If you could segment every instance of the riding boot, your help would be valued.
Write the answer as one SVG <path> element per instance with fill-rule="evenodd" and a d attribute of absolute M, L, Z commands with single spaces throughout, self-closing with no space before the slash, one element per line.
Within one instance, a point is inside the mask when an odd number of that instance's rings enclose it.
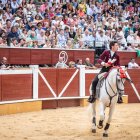
<path fill-rule="evenodd" d="M 94 91 L 91 92 L 93 93 L 89 96 L 88 101 L 90 103 L 94 103 L 96 99 L 96 92 Z"/>
<path fill-rule="evenodd" d="M 123 100 L 121 94 L 120 96 L 119 94 L 117 103 L 121 104 L 122 102 L 123 104 Z"/>

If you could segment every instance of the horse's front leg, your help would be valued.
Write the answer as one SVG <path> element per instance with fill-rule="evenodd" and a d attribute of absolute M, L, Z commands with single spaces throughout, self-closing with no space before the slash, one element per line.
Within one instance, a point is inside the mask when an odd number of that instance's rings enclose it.
<path fill-rule="evenodd" d="M 92 132 L 95 133 L 96 133 L 96 100 L 92 105 L 92 110 L 93 108 L 92 113 Z"/>
<path fill-rule="evenodd" d="M 110 126 L 110 121 L 111 123 L 113 113 L 115 108 L 115 105 L 114 105 L 110 107 L 108 119 L 106 124 L 104 128 L 103 138 L 104 137 L 108 137 L 108 130 Z"/>
<path fill-rule="evenodd" d="M 99 105 L 100 109 L 100 118 L 98 126 L 99 129 L 102 129 L 103 127 L 103 122 L 105 118 L 105 112 L 104 114 L 105 108 L 106 108 L 104 104 L 100 101 L 100 107 Z"/>

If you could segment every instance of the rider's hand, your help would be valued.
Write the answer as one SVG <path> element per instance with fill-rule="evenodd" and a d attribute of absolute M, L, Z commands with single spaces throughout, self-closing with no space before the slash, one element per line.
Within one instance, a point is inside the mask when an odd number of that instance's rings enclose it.
<path fill-rule="evenodd" d="M 110 67 L 112 65 L 108 63 L 105 63 L 104 66 L 106 67 Z"/>

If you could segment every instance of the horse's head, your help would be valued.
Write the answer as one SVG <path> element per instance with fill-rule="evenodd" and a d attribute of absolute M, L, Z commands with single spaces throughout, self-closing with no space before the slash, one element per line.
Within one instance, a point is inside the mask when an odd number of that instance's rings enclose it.
<path fill-rule="evenodd" d="M 126 80 L 130 82 L 132 82 L 132 80 L 127 77 L 126 73 L 126 69 L 122 69 L 120 66 L 117 70 L 117 74 L 116 81 L 117 89 L 119 93 L 120 94 L 124 94 L 124 83 Z"/>

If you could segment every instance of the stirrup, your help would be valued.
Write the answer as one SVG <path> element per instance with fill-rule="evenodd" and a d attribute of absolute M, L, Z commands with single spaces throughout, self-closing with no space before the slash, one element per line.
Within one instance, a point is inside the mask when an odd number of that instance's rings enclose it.
<path fill-rule="evenodd" d="M 118 101 L 116 102 L 120 104 L 123 103 L 123 100 L 121 96 L 119 98 L 118 96 Z"/>
<path fill-rule="evenodd" d="M 90 103 L 94 103 L 96 101 L 96 97 L 94 95 L 90 95 L 88 99 L 89 104 Z"/>

